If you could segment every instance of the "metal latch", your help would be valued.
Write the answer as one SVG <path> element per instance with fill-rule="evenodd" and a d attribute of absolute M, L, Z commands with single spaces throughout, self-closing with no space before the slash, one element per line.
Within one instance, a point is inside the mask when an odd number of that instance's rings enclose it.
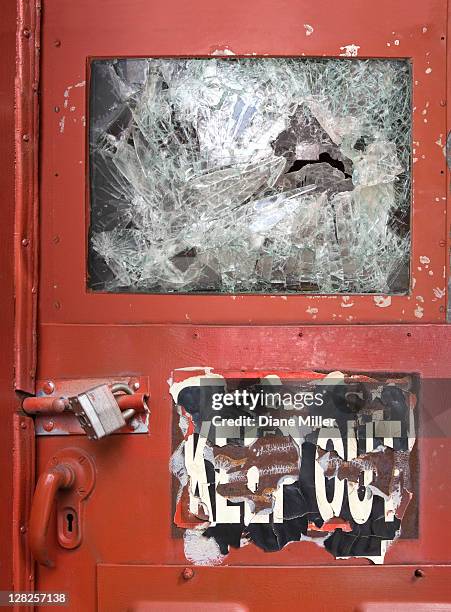
<path fill-rule="evenodd" d="M 128 384 L 118 383 L 112 385 L 102 384 L 68 397 L 27 397 L 23 403 L 23 409 L 26 413 L 38 415 L 58 415 L 62 413 L 72 413 L 77 419 L 79 424 L 90 439 L 100 439 L 117 431 L 126 426 L 139 410 L 146 408 L 147 395 L 142 393 L 134 393 Z"/>

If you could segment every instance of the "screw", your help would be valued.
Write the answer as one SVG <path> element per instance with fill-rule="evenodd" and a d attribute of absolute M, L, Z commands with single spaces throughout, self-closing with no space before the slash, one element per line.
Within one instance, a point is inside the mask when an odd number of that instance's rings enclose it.
<path fill-rule="evenodd" d="M 27 238 L 23 238 L 21 242 L 22 246 L 26 247 L 27 246 L 29 245 L 29 239 Z"/>
<path fill-rule="evenodd" d="M 193 336 L 196 340 L 199 336 L 199 335 L 196 331 L 193 335 Z"/>
<path fill-rule="evenodd" d="M 54 244 L 58 244 L 60 241 L 60 237 L 57 235 L 55 235 L 52 240 Z"/>
<path fill-rule="evenodd" d="M 27 142 L 31 139 L 30 138 L 29 134 L 24 134 L 22 137 L 23 141 Z"/>
<path fill-rule="evenodd" d="M 131 379 L 130 382 L 130 386 L 132 390 L 136 391 L 140 388 L 140 384 L 139 381 L 135 380 L 136 379 Z"/>
<path fill-rule="evenodd" d="M 55 301 L 57 302 L 54 302 L 54 308 L 58 310 L 61 308 L 61 303 L 59 301 Z"/>
<path fill-rule="evenodd" d="M 45 394 L 47 395 L 51 395 L 55 390 L 55 385 L 53 381 L 49 380 L 42 385 L 42 389 Z"/>
<path fill-rule="evenodd" d="M 27 427 L 27 423 L 24 421 L 22 421 L 20 426 L 21 426 L 22 429 L 26 429 Z"/>
<path fill-rule="evenodd" d="M 60 47 L 61 45 L 61 41 L 57 39 L 57 40 L 54 41 L 54 46 L 56 47 Z"/>
<path fill-rule="evenodd" d="M 420 578 L 425 576 L 425 574 L 423 570 L 419 569 L 415 569 L 414 574 L 415 577 Z"/>
<path fill-rule="evenodd" d="M 303 332 L 299 332 L 298 335 L 299 337 L 303 337 Z"/>
<path fill-rule="evenodd" d="M 439 243 L 440 246 L 442 247 L 446 246 L 446 242 L 443 240 L 442 239 Z"/>
<path fill-rule="evenodd" d="M 54 112 L 58 113 L 59 111 L 60 113 L 60 108 L 59 106 L 55 106 L 54 108 Z"/>
<path fill-rule="evenodd" d="M 193 578 L 195 574 L 194 570 L 191 567 L 187 567 L 186 569 L 185 567 L 182 573 L 182 576 L 184 580 L 189 580 Z"/>
<path fill-rule="evenodd" d="M 29 38 L 31 35 L 31 31 L 27 28 L 23 30 L 23 36 L 27 38 Z"/>
<path fill-rule="evenodd" d="M 407 332 L 406 336 L 407 334 L 407 337 L 411 337 L 412 333 L 411 335 L 411 332 Z"/>
<path fill-rule="evenodd" d="M 20 533 L 24 534 L 25 532 L 26 534 L 27 529 L 23 524 L 20 528 Z"/>
<path fill-rule="evenodd" d="M 50 420 L 51 421 L 47 421 L 49 422 L 44 423 L 43 427 L 45 431 L 49 432 L 53 430 L 54 426 L 54 422 Z"/>
<path fill-rule="evenodd" d="M 446 100 L 441 100 L 440 102 L 440 106 L 445 107 L 446 105 Z"/>

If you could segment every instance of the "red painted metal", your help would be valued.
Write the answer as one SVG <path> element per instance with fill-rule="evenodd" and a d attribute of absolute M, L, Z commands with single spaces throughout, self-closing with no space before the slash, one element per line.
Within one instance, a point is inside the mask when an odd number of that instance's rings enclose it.
<path fill-rule="evenodd" d="M 50 516 L 55 502 L 56 495 L 60 489 L 71 488 L 74 483 L 74 473 L 72 467 L 69 463 L 59 463 L 43 472 L 39 478 L 34 495 L 30 516 L 29 543 L 34 558 L 38 563 L 52 568 L 54 564 L 50 557 L 47 548 L 47 533 L 49 529 Z"/>
<path fill-rule="evenodd" d="M 48 501 L 37 525 L 50 520 L 47 541 L 32 528 L 31 541 L 41 553 L 46 545 L 56 561 L 56 568 L 37 568 L 37 589 L 70 592 L 70 610 L 153 610 L 208 605 L 219 599 L 228 610 L 353 608 L 376 602 L 407 603 L 424 602 L 433 610 L 434 602 L 449 601 L 451 546 L 447 526 L 450 504 L 451 440 L 433 428 L 448 406 L 451 364 L 451 329 L 445 323 L 448 222 L 446 218 L 447 178 L 442 146 L 451 122 L 446 125 L 446 93 L 447 4 L 445 0 L 326 3 L 256 0 L 221 3 L 173 1 L 171 5 L 134 0 L 129 2 L 46 0 L 43 34 L 42 99 L 41 249 L 38 384 L 51 399 L 62 393 L 63 380 L 139 381 L 142 391 L 152 390 L 150 433 L 112 436 L 93 443 L 83 435 L 69 440 L 94 458 L 97 486 L 85 503 L 84 538 L 76 549 L 63 548 L 61 512 L 51 513 Z M 414 165 L 412 276 L 416 282 L 409 295 L 381 301 L 369 296 L 172 296 L 92 294 L 86 291 L 86 89 L 87 59 L 94 56 L 209 55 L 216 49 L 227 47 L 239 55 L 340 55 L 343 45 L 358 44 L 360 57 L 411 57 L 414 71 L 414 137 L 417 161 Z M 187 564 L 180 535 L 174 528 L 170 471 L 172 409 L 167 380 L 176 368 L 199 365 L 251 374 L 255 370 L 290 372 L 304 369 L 419 373 L 422 379 L 421 435 L 418 442 L 420 490 L 419 539 L 400 540 L 387 552 L 387 567 L 370 567 L 363 559 L 336 561 L 313 543 L 294 544 L 271 556 L 251 546 L 229 553 L 229 567 L 196 568 L 188 581 L 182 576 Z M 38 22 L 34 1 L 20 2 L 16 140 L 18 156 L 16 229 L 17 351 L 16 387 L 32 393 L 35 341 L 33 328 L 36 281 L 36 95 L 32 93 L 37 77 L 36 47 Z M 12 491 L 12 411 L 18 407 L 13 395 L 13 328 L 12 207 L 4 206 L 0 259 L 7 265 L 1 293 L 6 309 L 0 321 L 5 337 L 1 353 L 0 452 L 4 491 Z M 32 472 L 32 442 L 25 416 L 16 418 L 14 524 L 9 503 L 0 504 L 2 557 L 9 559 L 14 540 L 14 586 L 25 589 L 29 560 L 26 532 L 18 536 L 30 499 Z M 4 171 L 0 178 L 5 201 L 13 202 L 13 116 L 11 102 L 0 105 L 0 118 L 5 138 L 0 141 Z M 0 80 L 12 94 L 15 2 L 7 0 L 2 17 L 7 36 L 0 38 L 4 59 L 0 66 Z M 38 474 L 46 471 L 48 461 L 66 449 L 67 436 L 42 436 L 37 443 Z M 0 572 L 1 588 L 12 588 L 12 567 Z M 418 270 L 420 256 L 430 257 L 430 268 Z M 429 101 L 428 124 L 419 114 Z M 314 27 L 313 35 L 305 36 L 304 22 Z M 51 431 L 59 428 L 56 414 Z"/>
<path fill-rule="evenodd" d="M 28 591 L 34 589 L 34 566 L 28 545 L 27 535 L 29 526 L 28 524 L 35 478 L 35 441 L 34 424 L 31 418 L 15 414 L 14 419 L 14 443 L 12 456 L 14 461 L 13 506 L 13 546 L 12 559 L 14 588 L 18 591 Z"/>
<path fill-rule="evenodd" d="M 97 471 L 96 491 L 88 502 L 85 544 L 68 556 L 62 549 L 55 548 L 57 564 L 71 574 L 71 581 L 63 574 L 40 569 L 40 584 L 50 589 L 64 586 L 71 590 L 74 608 L 94 606 L 96 589 L 94 575 L 95 563 L 139 563 L 153 565 L 176 564 L 186 567 L 182 538 L 174 536 L 171 482 L 168 466 L 171 449 L 172 406 L 167 381 L 175 368 L 199 364 L 240 372 L 243 363 L 249 375 L 254 370 L 290 372 L 304 368 L 408 372 L 416 370 L 422 377 L 420 416 L 421 436 L 418 443 L 420 488 L 419 539 L 397 541 L 388 552 L 386 562 L 391 566 L 408 563 L 429 564 L 451 563 L 449 539 L 442 526 L 447 523 L 451 496 L 448 485 L 448 475 L 451 469 L 451 439 L 434 429 L 434 421 L 447 410 L 450 384 L 444 380 L 451 370 L 451 328 L 446 326 L 366 326 L 270 327 L 110 326 L 107 331 L 104 326 L 52 325 L 42 327 L 42 343 L 55 348 L 40 359 L 42 379 L 68 372 L 76 376 L 88 370 L 99 376 L 118 371 L 127 363 L 133 372 L 150 372 L 152 396 L 149 435 L 111 437 L 94 443 L 80 437 L 76 444 L 93 454 Z M 361 559 L 336 561 L 313 543 L 291 544 L 279 553 L 270 555 L 251 546 L 229 553 L 228 565 L 259 566 L 263 573 L 254 573 L 248 590 L 259 591 L 261 583 L 273 582 L 273 570 L 266 566 L 346 566 L 355 578 L 354 569 L 368 563 Z M 46 437 L 38 442 L 38 462 L 43 466 L 53 452 L 65 446 L 64 437 Z M 225 579 L 220 595 L 225 602 L 233 596 L 233 578 Z M 430 590 L 432 602 L 447 592 Z M 278 578 L 279 589 L 285 598 L 286 585 Z M 82 349 L 89 343 L 89 359 Z M 115 530 L 115 537 L 111 538 L 111 524 Z M 335 590 L 340 586 L 330 578 Z M 71 352 L 63 350 L 71 345 Z"/>
<path fill-rule="evenodd" d="M 439 104 L 446 96 L 446 33 L 447 3 L 443 0 L 412 3 L 406 0 L 394 4 L 386 0 L 377 3 L 352 1 L 345 9 L 338 3 L 282 2 L 233 2 L 212 6 L 201 0 L 189 4 L 173 3 L 169 14 L 164 4 L 149 5 L 143 0 L 115 4 L 114 11 L 108 11 L 105 2 L 56 2 L 52 0 L 46 4 L 47 25 L 43 33 L 43 46 L 47 51 L 42 72 L 44 87 L 42 115 L 42 178 L 41 189 L 43 216 L 51 221 L 42 227 L 42 269 L 41 318 L 42 322 L 127 323 L 224 323 L 237 324 L 413 322 L 444 322 L 446 301 L 444 269 L 447 265 L 445 216 L 447 192 L 445 159 L 442 147 L 435 144 L 446 137 L 446 109 Z M 393 296 L 387 302 L 371 296 L 313 296 L 303 295 L 271 296 L 115 295 L 86 292 L 86 254 L 85 231 L 87 220 L 86 180 L 87 154 L 85 126 L 87 114 L 86 65 L 88 57 L 174 55 L 209 56 L 215 49 L 227 47 L 238 55 L 285 55 L 340 56 L 343 46 L 352 43 L 358 45 L 360 57 L 411 57 L 413 68 L 413 138 L 414 142 L 413 187 L 413 209 L 412 288 L 409 296 Z M 314 34 L 305 36 L 304 23 L 314 26 Z M 429 104 L 427 124 L 420 112 Z M 425 256 L 430 260 L 427 269 L 419 260 Z"/>
<path fill-rule="evenodd" d="M 65 548 L 75 548 L 80 545 L 82 537 L 81 525 L 82 521 L 82 503 L 90 494 L 95 484 L 95 469 L 91 457 L 82 450 L 77 448 L 65 448 L 50 459 L 46 468 L 40 476 L 34 493 L 30 517 L 29 536 L 29 545 L 34 559 L 39 563 L 47 567 L 55 567 L 48 550 L 47 539 L 51 515 L 53 508 L 57 503 L 58 527 L 58 542 Z M 73 534 L 68 534 L 62 523 L 62 515 L 70 511 L 73 513 L 74 521 Z"/>
<path fill-rule="evenodd" d="M 26 397 L 23 402 L 22 407 L 25 413 L 30 414 L 44 414 L 49 415 L 60 414 L 70 407 L 69 401 L 63 397 L 59 398 L 49 397 Z M 117 396 L 117 402 L 121 410 L 124 411 L 128 409 L 132 409 L 143 412 L 145 409 L 148 395 L 143 393 L 135 393 L 132 395 L 121 395 Z"/>
<path fill-rule="evenodd" d="M 414 575 L 415 566 L 342 568 L 335 567 L 299 568 L 267 568 L 266 579 L 262 579 L 261 571 L 253 567 L 239 568 L 218 568 L 198 567 L 194 580 L 184 581 L 179 567 L 116 565 L 99 565 L 98 570 L 99 593 L 98 612 L 118 612 L 126 609 L 134 611 L 179 610 L 183 603 L 188 610 L 213 610 L 219 593 L 229 595 L 223 598 L 223 610 L 270 610 L 276 612 L 284 612 L 288 610 L 333 610 L 338 612 L 363 611 L 370 602 L 382 603 L 382 608 L 369 608 L 387 610 L 390 603 L 390 610 L 407 610 L 406 603 L 412 612 L 449 612 L 450 604 L 435 607 L 434 602 L 447 601 L 446 593 L 451 575 L 451 569 L 447 567 L 427 568 L 427 579 L 416 579 Z M 161 602 L 161 607 L 156 607 L 154 602 Z"/>
<path fill-rule="evenodd" d="M 2 58 L 0 65 L 0 158 L 2 162 L 0 176 L 0 189 L 2 200 L 0 231 L 0 253 L 1 305 L 0 330 L 1 341 L 0 362 L 0 462 L 2 477 L 0 507 L 0 548 L 1 552 L 0 589 L 6 590 L 25 585 L 27 568 L 26 553 L 23 548 L 24 536 L 18 534 L 19 524 L 25 510 L 21 503 L 26 500 L 18 490 L 13 502 L 11 504 L 13 485 L 18 485 L 21 475 L 23 486 L 31 485 L 26 465 L 30 466 L 25 449 L 19 455 L 13 456 L 12 448 L 18 449 L 20 431 L 20 424 L 14 422 L 13 413 L 18 404 L 14 392 L 14 263 L 12 255 L 14 250 L 14 212 L 15 190 L 14 180 L 15 162 L 15 146 L 14 102 L 16 63 L 16 24 L 18 17 L 18 9 L 15 0 L 8 0 L 2 3 L 0 27 L 0 50 Z"/>
<path fill-rule="evenodd" d="M 38 265 L 38 201 L 39 103 L 40 29 L 41 0 L 20 0 L 18 4 L 17 43 L 17 62 L 15 104 L 16 117 L 15 134 L 16 156 L 15 181 L 16 196 L 15 219 L 15 309 L 16 313 L 15 342 L 16 359 L 15 382 L 17 389 L 33 393 L 36 364 L 36 332 Z"/>
<path fill-rule="evenodd" d="M 133 396 L 121 393 L 117 395 L 118 404 L 122 411 L 133 409 L 138 413 L 128 422 L 126 427 L 119 430 L 114 434 L 129 433 L 133 432 L 142 433 L 147 431 L 148 425 L 147 405 L 149 394 L 149 381 L 148 377 L 127 376 L 119 375 L 114 377 L 65 379 L 57 378 L 51 382 L 53 386 L 50 395 L 42 395 L 48 383 L 46 379 L 37 381 L 37 388 L 40 395 L 36 397 L 29 397 L 23 400 L 23 410 L 28 413 L 36 415 L 36 433 L 41 436 L 44 432 L 54 435 L 84 435 L 84 431 L 76 417 L 70 412 L 62 412 L 59 408 L 67 406 L 63 398 L 77 395 L 106 382 L 110 385 L 119 384 L 127 385 L 131 390 L 135 389 Z"/>
<path fill-rule="evenodd" d="M 57 414 L 62 413 L 65 409 L 69 407 L 69 403 L 67 399 L 63 398 L 39 397 L 27 397 L 23 402 L 22 407 L 25 413 L 30 414 Z"/>

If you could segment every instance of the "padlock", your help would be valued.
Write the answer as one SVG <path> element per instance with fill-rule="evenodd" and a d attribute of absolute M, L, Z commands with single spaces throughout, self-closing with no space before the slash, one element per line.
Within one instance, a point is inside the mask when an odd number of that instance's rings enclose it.
<path fill-rule="evenodd" d="M 80 424 L 90 439 L 100 439 L 116 431 L 126 425 L 126 420 L 135 414 L 135 410 L 131 409 L 122 412 L 119 406 L 114 394 L 119 391 L 123 391 L 128 394 L 132 395 L 133 391 L 126 385 L 120 384 L 114 385 L 110 388 L 108 385 L 104 384 L 88 390 L 76 396 L 68 398 L 70 408 L 79 420 Z"/>

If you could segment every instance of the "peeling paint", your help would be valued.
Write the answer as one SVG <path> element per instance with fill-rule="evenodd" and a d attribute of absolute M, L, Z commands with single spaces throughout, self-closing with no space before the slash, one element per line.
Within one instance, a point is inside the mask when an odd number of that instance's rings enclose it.
<path fill-rule="evenodd" d="M 416 308 L 414 311 L 414 313 L 415 317 L 420 319 L 423 317 L 424 313 L 424 308 L 421 306 L 417 304 Z"/>
<path fill-rule="evenodd" d="M 360 45 L 350 44 L 339 48 L 344 52 L 339 54 L 341 55 L 339 56 L 344 56 L 353 57 L 357 56 L 360 48 Z"/>
<path fill-rule="evenodd" d="M 213 51 L 211 53 L 212 56 L 234 56 L 235 54 L 230 48 L 226 47 L 220 49 L 216 49 Z"/>
<path fill-rule="evenodd" d="M 373 299 L 376 305 L 377 306 L 381 308 L 385 308 L 390 306 L 392 302 L 391 296 L 382 296 L 378 295 L 380 296 L 374 296 Z"/>

